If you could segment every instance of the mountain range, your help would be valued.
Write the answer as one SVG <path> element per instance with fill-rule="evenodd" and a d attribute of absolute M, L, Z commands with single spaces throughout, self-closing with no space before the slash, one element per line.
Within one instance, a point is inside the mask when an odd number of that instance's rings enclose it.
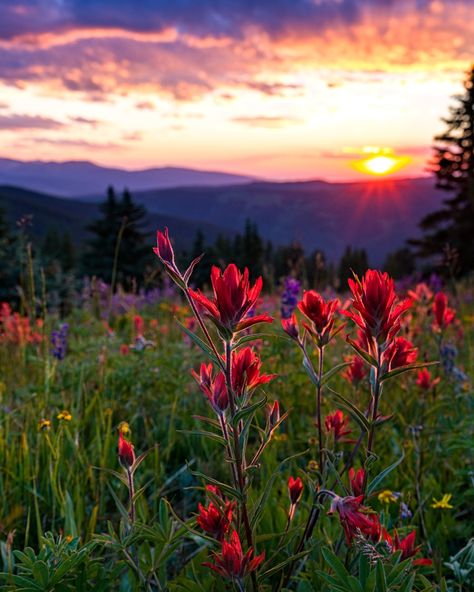
<path fill-rule="evenodd" d="M 347 245 L 366 248 L 372 265 L 382 264 L 387 254 L 403 246 L 406 240 L 418 235 L 418 223 L 428 213 L 437 209 L 446 195 L 435 187 L 432 178 L 393 179 L 387 178 L 362 182 L 332 183 L 317 180 L 298 182 L 261 182 L 238 176 L 237 183 L 232 175 L 175 169 L 176 177 L 169 176 L 169 169 L 151 169 L 134 173 L 117 169 L 106 169 L 90 163 L 20 163 L 17 168 L 5 159 L 0 161 L 0 201 L 12 220 L 24 214 L 33 214 L 33 232 L 40 235 L 50 226 L 68 229 L 75 240 L 82 243 L 86 235 L 84 229 L 98 214 L 97 203 L 104 199 L 105 190 L 87 192 L 99 178 L 104 187 L 112 185 L 121 190 L 125 177 L 135 200 L 145 205 L 149 213 L 148 226 L 150 230 L 168 225 L 178 247 L 189 248 L 199 227 L 211 244 L 219 233 L 232 234 L 242 231 L 247 218 L 256 223 L 262 236 L 276 244 L 287 244 L 297 239 L 307 250 L 322 249 L 330 260 L 336 261 Z M 37 178 L 51 187 L 61 182 L 64 191 L 55 196 L 24 189 L 32 183 L 33 176 L 18 177 L 15 171 L 37 170 Z M 153 189 L 141 190 L 149 171 L 161 179 Z M 199 178 L 199 182 L 187 187 L 187 180 Z M 8 175 L 4 173 L 5 162 L 10 163 Z M 181 186 L 162 186 L 174 181 Z M 91 179 L 87 179 L 87 170 L 93 171 Z M 7 183 L 22 187 L 4 187 Z"/>

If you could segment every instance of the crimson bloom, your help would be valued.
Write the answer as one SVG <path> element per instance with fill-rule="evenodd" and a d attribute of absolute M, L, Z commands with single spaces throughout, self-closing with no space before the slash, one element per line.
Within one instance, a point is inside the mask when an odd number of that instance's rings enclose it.
<path fill-rule="evenodd" d="M 416 384 L 423 390 L 430 390 L 436 386 L 440 381 L 439 377 L 432 379 L 430 372 L 425 368 L 421 369 L 417 375 Z"/>
<path fill-rule="evenodd" d="M 442 292 L 438 292 L 435 296 L 433 304 L 433 310 L 435 322 L 435 327 L 440 330 L 444 329 L 452 323 L 455 317 L 455 313 L 454 309 L 448 307 L 448 299 L 446 295 Z"/>
<path fill-rule="evenodd" d="M 135 457 L 134 448 L 132 444 L 123 438 L 122 432 L 119 432 L 118 449 L 118 454 L 120 463 L 127 469 L 131 468 L 135 461 Z"/>
<path fill-rule="evenodd" d="M 403 337 L 396 337 L 384 352 L 383 358 L 388 370 L 391 370 L 412 364 L 417 361 L 418 349 L 408 340 Z"/>
<path fill-rule="evenodd" d="M 234 333 L 263 322 L 270 322 L 274 321 L 269 315 L 265 314 L 254 316 L 248 316 L 249 312 L 255 304 L 262 289 L 262 277 L 258 278 L 253 286 L 250 286 L 249 273 L 247 267 L 242 274 L 234 264 L 230 264 L 223 272 L 217 267 L 213 265 L 211 273 L 211 281 L 213 289 L 213 298 L 209 299 L 200 291 L 189 290 L 191 297 L 203 307 L 209 317 L 220 331 L 228 338 Z"/>
<path fill-rule="evenodd" d="M 325 302 L 321 295 L 315 291 L 312 290 L 304 292 L 303 299 L 297 304 L 299 309 L 312 323 L 311 327 L 305 324 L 305 326 L 312 335 L 316 334 L 321 345 L 327 344 L 331 336 L 331 332 L 334 325 L 334 315 L 340 303 L 338 299 L 336 299 Z"/>
<path fill-rule="evenodd" d="M 370 509 L 362 505 L 363 494 L 356 497 L 350 496 L 343 497 L 335 496 L 331 504 L 331 508 L 328 514 L 332 514 L 337 511 L 339 515 L 340 521 L 345 533 L 347 543 L 350 544 L 355 535 L 359 532 L 366 536 L 369 536 L 375 543 L 379 540 L 381 532 L 381 526 L 378 516 Z"/>
<path fill-rule="evenodd" d="M 336 410 L 335 412 L 326 416 L 325 421 L 325 426 L 328 433 L 333 431 L 335 440 L 338 441 L 342 439 L 345 436 L 351 433 L 351 430 L 346 428 L 349 422 L 349 417 L 344 415 L 341 410 Z"/>
<path fill-rule="evenodd" d="M 402 539 L 400 539 L 396 530 L 392 539 L 391 535 L 383 528 L 382 535 L 383 539 L 387 544 L 391 553 L 401 551 L 401 559 L 402 561 L 416 555 L 419 551 L 421 547 L 419 546 L 415 546 L 416 531 L 414 530 Z M 412 563 L 415 565 L 432 565 L 432 560 L 425 558 L 419 558 Z"/>
<path fill-rule="evenodd" d="M 193 369 L 192 374 L 198 383 L 202 391 L 208 399 L 211 405 L 217 414 L 222 414 L 227 409 L 229 402 L 228 394 L 224 375 L 221 371 L 213 378 L 213 365 L 202 363 L 200 367 L 200 371 L 199 376 Z"/>
<path fill-rule="evenodd" d="M 374 339 L 381 345 L 392 339 L 400 331 L 401 317 L 410 307 L 413 301 L 407 299 L 397 303 L 393 280 L 388 274 L 375 270 L 368 270 L 360 281 L 356 275 L 355 280 L 349 279 L 348 283 L 353 296 L 352 307 L 354 311 L 343 311 L 343 313 L 352 319 L 363 331 L 370 344 Z"/>
<path fill-rule="evenodd" d="M 197 518 L 197 523 L 202 529 L 213 537 L 220 541 L 224 538 L 224 536 L 229 530 L 232 519 L 235 502 L 226 501 L 223 509 L 216 507 L 211 501 L 207 508 L 199 503 L 198 506 L 199 514 Z"/>
<path fill-rule="evenodd" d="M 282 329 L 293 339 L 298 340 L 299 338 L 298 321 L 297 323 L 296 315 L 293 313 L 290 318 L 286 319 L 281 319 Z"/>
<path fill-rule="evenodd" d="M 368 373 L 367 369 L 364 364 L 363 360 L 358 356 L 352 356 L 346 361 L 350 361 L 350 365 L 346 369 L 342 375 L 347 381 L 356 386 L 366 377 Z"/>
<path fill-rule="evenodd" d="M 353 467 L 349 471 L 349 478 L 351 491 L 354 496 L 359 496 L 363 494 L 365 477 L 365 473 L 364 469 L 360 468 L 356 471 Z"/>
<path fill-rule="evenodd" d="M 297 477 L 295 480 L 291 475 L 288 480 L 288 486 L 290 501 L 292 505 L 296 505 L 301 498 L 302 493 L 304 486 L 302 481 L 300 477 Z"/>
<path fill-rule="evenodd" d="M 251 547 L 244 555 L 238 533 L 234 530 L 231 535 L 229 541 L 223 540 L 220 553 L 213 553 L 214 563 L 204 563 L 204 565 L 210 568 L 225 578 L 230 579 L 242 579 L 251 572 L 255 571 L 264 560 L 265 556 L 264 552 L 257 556 L 253 557 L 253 550 Z"/>
<path fill-rule="evenodd" d="M 232 387 L 237 397 L 239 397 L 261 385 L 269 382 L 277 375 L 273 374 L 260 374 L 262 362 L 258 356 L 251 347 L 247 347 L 232 353 Z"/>

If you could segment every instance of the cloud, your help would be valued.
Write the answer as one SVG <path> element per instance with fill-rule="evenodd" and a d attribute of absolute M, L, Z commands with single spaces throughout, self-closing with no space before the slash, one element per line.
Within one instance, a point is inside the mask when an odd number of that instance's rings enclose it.
<path fill-rule="evenodd" d="M 56 129 L 64 127 L 63 123 L 52 118 L 19 114 L 9 114 L 5 115 L 0 115 L 0 131 L 13 131 L 25 129 Z"/>
<path fill-rule="evenodd" d="M 125 147 L 115 142 L 107 142 L 101 143 L 91 142 L 87 140 L 79 139 L 72 139 L 67 137 L 51 138 L 41 138 L 38 137 L 29 139 L 29 142 L 36 144 L 45 144 L 53 146 L 60 146 L 85 148 L 89 150 L 98 150 L 121 149 Z M 22 144 L 25 144 L 24 139 Z"/>
<path fill-rule="evenodd" d="M 135 107 L 140 110 L 154 110 L 155 108 L 155 104 L 151 101 L 140 101 L 135 104 Z"/>
<path fill-rule="evenodd" d="M 100 120 L 92 119 L 78 116 L 76 117 L 70 117 L 69 119 L 74 122 L 77 123 L 87 125 L 93 127 L 95 127 L 100 124 Z"/>
<path fill-rule="evenodd" d="M 252 127 L 275 128 L 281 128 L 300 123 L 303 121 L 296 118 L 280 116 L 265 116 L 241 116 L 232 118 L 231 121 L 248 126 Z"/>

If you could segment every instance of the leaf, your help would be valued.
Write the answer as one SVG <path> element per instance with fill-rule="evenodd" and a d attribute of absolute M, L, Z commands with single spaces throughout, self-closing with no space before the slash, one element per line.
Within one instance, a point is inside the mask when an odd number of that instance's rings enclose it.
<path fill-rule="evenodd" d="M 244 408 L 237 412 L 232 419 L 233 426 L 237 426 L 240 421 L 251 414 L 252 414 L 260 408 L 265 406 L 268 400 L 265 395 L 264 398 L 250 406 Z"/>
<path fill-rule="evenodd" d="M 306 550 L 291 556 L 286 559 L 282 562 L 262 573 L 260 577 L 264 577 L 267 578 L 282 570 L 285 566 L 307 555 L 311 550 Z"/>
<path fill-rule="evenodd" d="M 318 388 L 319 386 L 319 379 L 314 370 L 309 360 L 305 357 L 303 359 L 303 365 L 310 379 L 314 385 Z"/>
<path fill-rule="evenodd" d="M 439 364 L 436 360 L 435 362 L 421 363 L 415 363 L 400 367 L 393 370 L 384 374 L 380 378 L 380 382 L 383 382 L 392 378 L 399 375 L 412 370 L 423 368 Z"/>
<path fill-rule="evenodd" d="M 338 364 L 330 370 L 324 374 L 323 375 L 320 382 L 321 386 L 323 386 L 333 375 L 337 373 L 344 368 L 351 365 L 351 362 L 343 362 Z"/>
<path fill-rule="evenodd" d="M 191 331 L 184 325 L 180 321 L 176 320 L 176 322 L 180 327 L 192 340 L 213 362 L 222 367 L 222 362 L 218 360 L 211 349 L 201 338 Z"/>
<path fill-rule="evenodd" d="M 322 551 L 323 556 L 326 562 L 337 576 L 340 580 L 342 584 L 345 582 L 350 574 L 347 571 L 343 564 L 338 557 L 327 548 L 323 548 Z"/>
<path fill-rule="evenodd" d="M 224 438 L 213 432 L 201 430 L 177 430 L 178 433 L 180 433 L 197 436 L 206 437 L 215 441 L 219 443 L 224 446 L 227 444 Z"/>
<path fill-rule="evenodd" d="M 224 492 L 231 496 L 241 500 L 242 496 L 240 492 L 236 489 L 228 485 L 218 481 L 204 474 L 199 471 L 191 471 L 192 475 L 205 481 L 213 484 L 217 486 Z"/>
<path fill-rule="evenodd" d="M 370 428 L 370 424 L 368 420 L 362 412 L 351 402 L 343 396 L 332 389 L 328 387 L 328 389 L 338 400 L 340 404 L 346 408 L 346 409 L 365 432 L 369 432 Z"/>
<path fill-rule="evenodd" d="M 377 592 L 387 592 L 387 584 L 385 572 L 383 563 L 379 560 L 376 564 L 376 570 L 375 568 L 376 573 L 377 587 Z"/>
<path fill-rule="evenodd" d="M 185 272 L 183 277 L 184 277 L 185 282 L 187 285 L 196 265 L 201 261 L 205 254 L 206 253 L 202 253 L 202 254 L 195 258 L 190 264 Z"/>
<path fill-rule="evenodd" d="M 402 450 L 402 456 L 398 459 L 391 465 L 385 469 L 374 478 L 368 486 L 367 492 L 369 496 L 374 492 L 387 475 L 391 473 L 404 459 L 406 454 Z"/>
<path fill-rule="evenodd" d="M 368 364 L 374 367 L 377 367 L 377 363 L 376 359 L 367 352 L 360 347 L 357 343 L 348 336 L 347 335 L 346 340 L 352 347 L 353 347 L 360 357 L 364 359 Z"/>
<path fill-rule="evenodd" d="M 232 351 L 237 349 L 244 344 L 250 342 L 260 339 L 268 338 L 283 337 L 279 334 L 265 333 L 253 333 L 255 334 L 246 335 L 242 337 L 232 344 Z"/>

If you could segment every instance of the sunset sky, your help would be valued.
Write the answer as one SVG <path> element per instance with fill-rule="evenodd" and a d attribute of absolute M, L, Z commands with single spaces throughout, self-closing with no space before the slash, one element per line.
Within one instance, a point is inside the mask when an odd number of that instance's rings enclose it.
<path fill-rule="evenodd" d="M 0 0 L 0 157 L 29 160 L 86 160 L 129 168 L 171 165 L 238 172 L 274 179 L 320 178 L 334 180 L 367 178 L 368 172 L 359 161 L 371 155 L 400 158 L 393 174 L 401 176 L 422 175 L 434 134 L 444 129 L 439 119 L 447 114 L 452 95 L 461 92 L 464 73 L 474 60 L 474 0 L 106 0 Z"/>

